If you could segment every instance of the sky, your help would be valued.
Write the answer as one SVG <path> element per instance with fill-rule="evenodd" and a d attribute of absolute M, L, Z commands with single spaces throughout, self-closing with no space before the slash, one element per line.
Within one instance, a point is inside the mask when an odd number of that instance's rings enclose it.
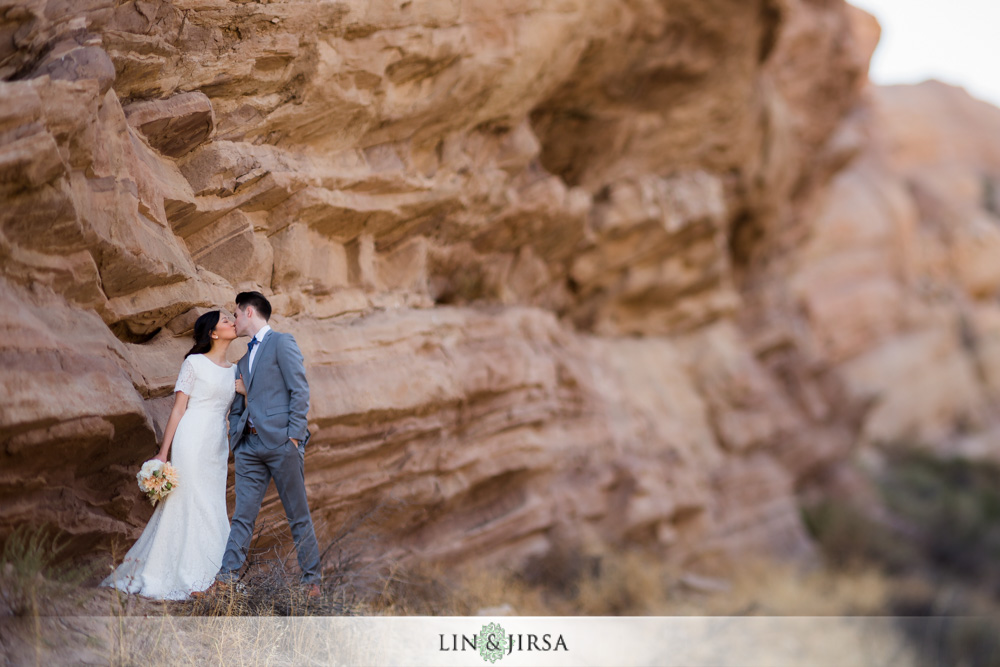
<path fill-rule="evenodd" d="M 963 87 L 974 96 L 1000 107 L 1000 0 L 849 0 L 855 5 L 876 16 L 882 27 L 882 36 L 871 65 L 871 78 L 876 84 L 915 83 L 932 78 Z"/>

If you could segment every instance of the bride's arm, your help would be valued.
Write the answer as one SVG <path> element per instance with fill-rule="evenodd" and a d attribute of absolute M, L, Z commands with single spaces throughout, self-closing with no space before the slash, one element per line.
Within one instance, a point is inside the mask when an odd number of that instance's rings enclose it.
<path fill-rule="evenodd" d="M 167 463 L 170 448 L 178 423 L 185 412 L 188 401 L 188 395 L 182 391 L 176 391 L 174 404 L 164 432 L 163 441 L 159 453 L 153 458 Z"/>

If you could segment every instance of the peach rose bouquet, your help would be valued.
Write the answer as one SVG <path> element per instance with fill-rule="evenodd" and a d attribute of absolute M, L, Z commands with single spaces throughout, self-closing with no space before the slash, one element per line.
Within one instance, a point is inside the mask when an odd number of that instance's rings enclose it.
<path fill-rule="evenodd" d="M 178 486 L 178 481 L 176 469 L 168 463 L 153 459 L 144 463 L 136 476 L 140 490 L 144 492 L 154 507 L 159 500 L 164 498 Z"/>

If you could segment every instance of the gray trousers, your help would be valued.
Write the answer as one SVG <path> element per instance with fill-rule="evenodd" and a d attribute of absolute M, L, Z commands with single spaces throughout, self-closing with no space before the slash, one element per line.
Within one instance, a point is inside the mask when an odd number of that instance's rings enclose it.
<path fill-rule="evenodd" d="M 246 433 L 234 450 L 236 485 L 236 507 L 231 523 L 231 529 L 221 567 L 216 580 L 230 582 L 235 581 L 247 555 L 254 527 L 267 487 L 273 478 L 289 523 L 302 573 L 301 580 L 308 585 L 320 581 L 320 563 L 318 545 L 306 497 L 304 481 L 304 444 L 300 443 L 297 449 L 289 440 L 275 448 L 267 447 L 257 434 Z"/>

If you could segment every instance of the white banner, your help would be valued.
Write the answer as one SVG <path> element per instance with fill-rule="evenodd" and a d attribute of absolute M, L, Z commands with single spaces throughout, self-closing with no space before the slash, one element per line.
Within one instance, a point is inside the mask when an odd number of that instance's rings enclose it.
<path fill-rule="evenodd" d="M 87 637 L 85 654 L 97 659 L 106 654 L 109 662 L 129 664 L 354 665 L 402 667 L 468 665 L 506 667 L 546 665 L 556 666 L 771 667 L 842 667 L 846 665 L 897 666 L 916 664 L 914 649 L 905 641 L 899 619 L 884 617 L 335 617 L 324 618 L 228 617 L 200 618 L 163 616 L 159 617 L 97 617 L 43 618 L 40 630 L 45 643 Z"/>

